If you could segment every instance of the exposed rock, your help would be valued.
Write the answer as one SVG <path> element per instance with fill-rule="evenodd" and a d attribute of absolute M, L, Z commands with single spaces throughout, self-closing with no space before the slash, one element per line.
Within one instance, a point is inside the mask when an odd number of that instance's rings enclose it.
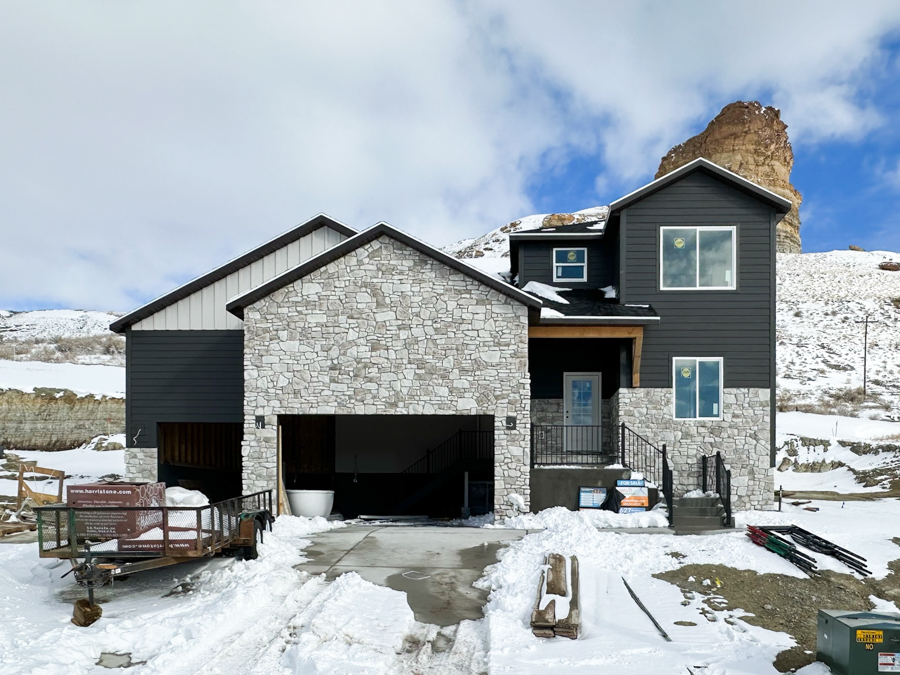
<path fill-rule="evenodd" d="M 900 263 L 895 262 L 891 261 L 885 261 L 878 265 L 879 269 L 887 271 L 900 271 Z"/>
<path fill-rule="evenodd" d="M 117 433 L 124 429 L 125 399 L 103 397 L 79 396 L 67 390 L 36 388 L 34 394 L 13 390 L 0 390 L 0 447 L 54 451 L 78 447 L 107 430 Z M 112 443 L 103 449 L 113 449 L 118 444 Z"/>
<path fill-rule="evenodd" d="M 849 250 L 863 252 L 865 252 L 865 249 L 861 247 L 854 245 L 849 245 Z"/>
<path fill-rule="evenodd" d="M 797 253 L 801 252 L 799 206 L 803 198 L 790 182 L 793 159 L 792 148 L 787 135 L 787 126 L 781 119 L 779 110 L 770 106 L 765 107 L 755 101 L 748 102 L 738 101 L 724 107 L 703 132 L 672 148 L 663 158 L 655 177 L 658 178 L 700 157 L 705 158 L 792 201 L 792 209 L 777 226 L 777 248 L 779 252 Z"/>

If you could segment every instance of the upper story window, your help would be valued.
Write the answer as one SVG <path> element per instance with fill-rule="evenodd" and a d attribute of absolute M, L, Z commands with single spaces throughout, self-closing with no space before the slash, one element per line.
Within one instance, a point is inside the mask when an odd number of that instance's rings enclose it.
<path fill-rule="evenodd" d="M 736 233 L 734 227 L 660 227 L 661 247 L 660 274 L 661 290 L 729 290 L 735 288 Z"/>
<path fill-rule="evenodd" d="M 583 282 L 587 281 L 587 248 L 555 248 L 553 251 L 554 258 L 553 275 L 553 281 Z"/>

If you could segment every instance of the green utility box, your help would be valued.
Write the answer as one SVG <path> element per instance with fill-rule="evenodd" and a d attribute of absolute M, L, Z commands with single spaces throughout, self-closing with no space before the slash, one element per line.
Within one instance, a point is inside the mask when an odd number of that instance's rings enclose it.
<path fill-rule="evenodd" d="M 820 609 L 818 613 L 817 644 L 817 659 L 830 667 L 834 675 L 876 675 L 880 673 L 900 673 L 900 614 L 889 612 L 863 612 Z"/>

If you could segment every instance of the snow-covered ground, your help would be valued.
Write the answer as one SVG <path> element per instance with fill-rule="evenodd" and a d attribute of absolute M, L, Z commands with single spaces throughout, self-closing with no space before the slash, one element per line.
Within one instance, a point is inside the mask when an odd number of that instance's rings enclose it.
<path fill-rule="evenodd" d="M 4 675 L 93 673 L 106 672 L 95 665 L 102 653 L 129 653 L 135 662 L 146 661 L 136 672 L 168 674 L 269 674 L 370 675 L 491 673 L 542 674 L 548 672 L 684 675 L 686 666 L 705 666 L 699 672 L 734 675 L 775 673 L 772 662 L 778 652 L 795 644 L 790 636 L 745 624 L 740 608 L 724 608 L 711 621 L 701 617 L 701 597 L 685 603 L 678 588 L 651 576 L 687 564 L 709 564 L 801 577 L 803 573 L 779 557 L 752 544 L 740 531 L 723 535 L 684 537 L 609 533 L 598 529 L 571 513 L 568 520 L 558 516 L 554 525 L 511 544 L 477 584 L 491 593 L 483 621 L 464 621 L 456 630 L 416 623 L 402 593 L 374 585 L 350 572 L 331 583 L 294 569 L 311 534 L 342 525 L 319 519 L 281 517 L 261 547 L 257 561 L 222 560 L 139 575 L 104 592 L 103 619 L 87 629 L 70 624 L 71 602 L 82 595 L 57 561 L 38 559 L 36 544 L 0 546 L 0 670 Z M 898 549 L 881 523 L 900 516 L 900 501 L 886 500 L 875 502 L 815 502 L 821 511 L 813 513 L 787 505 L 785 512 L 739 514 L 739 524 L 796 523 L 866 556 L 875 578 L 883 578 Z M 544 555 L 551 551 L 580 557 L 582 636 L 577 640 L 534 638 L 528 623 Z M 624 589 L 623 576 L 673 640 L 665 643 Z M 820 569 L 848 570 L 829 557 L 816 556 Z M 803 673 L 827 673 L 817 666 Z"/>
<path fill-rule="evenodd" d="M 16 450 L 11 452 L 25 461 L 34 461 L 41 467 L 63 471 L 67 477 L 64 482 L 64 486 L 96 482 L 105 476 L 116 475 L 122 477 L 125 473 L 125 465 L 124 450 L 111 450 L 95 451 L 94 448 L 101 439 L 104 444 L 116 443 L 124 447 L 126 440 L 124 434 L 115 434 L 108 437 L 104 436 L 96 438 L 83 447 L 69 450 L 49 452 Z M 53 478 L 48 480 L 28 482 L 32 490 L 57 495 L 58 483 Z M 0 495 L 15 496 L 18 490 L 18 480 L 0 478 Z M 0 452 L 0 463 L 4 453 Z"/>
<path fill-rule="evenodd" d="M 54 363 L 0 360 L 0 389 L 16 389 L 28 393 L 33 392 L 36 387 L 68 389 L 80 395 L 91 394 L 124 398 L 125 386 L 125 368 L 117 366 L 95 365 L 83 365 L 68 363 Z"/>
<path fill-rule="evenodd" d="M 777 446 L 776 466 L 781 467 L 791 461 L 790 469 L 775 471 L 775 486 L 790 491 L 826 491 L 844 493 L 880 492 L 890 489 L 892 480 L 900 477 L 900 422 L 888 422 L 868 419 L 794 412 L 776 414 Z"/>

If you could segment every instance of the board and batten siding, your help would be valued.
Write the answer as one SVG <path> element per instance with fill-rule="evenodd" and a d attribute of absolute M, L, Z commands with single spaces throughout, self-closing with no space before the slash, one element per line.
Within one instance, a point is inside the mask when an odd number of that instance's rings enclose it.
<path fill-rule="evenodd" d="M 129 447 L 157 448 L 157 424 L 161 422 L 218 422 L 243 423 L 243 330 L 161 331 L 143 331 L 128 329 L 126 343 L 126 421 Z"/>
<path fill-rule="evenodd" d="M 256 287 L 345 240 L 346 236 L 328 227 L 320 227 L 307 235 L 283 247 L 178 301 L 133 325 L 134 331 L 155 330 L 242 330 L 242 321 L 225 310 L 227 302 L 237 296 Z"/>
<path fill-rule="evenodd" d="M 672 387 L 672 358 L 683 356 L 724 357 L 724 388 L 774 388 L 774 235 L 774 208 L 702 172 L 694 172 L 624 209 L 621 216 L 620 291 L 622 302 L 651 304 L 661 317 L 659 324 L 645 328 L 641 368 L 641 387 Z M 659 275 L 660 247 L 660 226 L 719 225 L 736 227 L 737 242 L 736 291 L 661 291 Z"/>

